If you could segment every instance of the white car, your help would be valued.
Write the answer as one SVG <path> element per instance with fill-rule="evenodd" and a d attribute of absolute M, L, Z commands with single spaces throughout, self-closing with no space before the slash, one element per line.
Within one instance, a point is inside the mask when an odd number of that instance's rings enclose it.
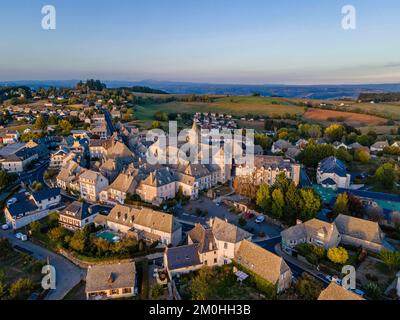
<path fill-rule="evenodd" d="M 259 224 L 265 221 L 265 216 L 263 215 L 258 216 L 255 220 L 255 222 Z"/>
<path fill-rule="evenodd" d="M 9 225 L 7 224 L 3 224 L 1 228 L 3 230 L 8 230 L 9 229 Z"/>
<path fill-rule="evenodd" d="M 18 233 L 14 236 L 18 239 L 21 239 L 23 235 L 22 233 Z"/>
<path fill-rule="evenodd" d="M 22 233 L 21 240 L 22 241 L 27 241 L 28 239 L 27 235 L 23 234 Z"/>
<path fill-rule="evenodd" d="M 9 198 L 11 199 L 7 200 L 7 206 L 10 206 L 16 203 L 17 201 L 17 199 L 15 198 Z"/>

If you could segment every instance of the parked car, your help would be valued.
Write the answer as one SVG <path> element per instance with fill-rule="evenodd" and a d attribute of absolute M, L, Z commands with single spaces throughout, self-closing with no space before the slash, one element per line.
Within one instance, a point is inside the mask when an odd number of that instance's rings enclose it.
<path fill-rule="evenodd" d="M 221 204 L 221 202 L 217 202 L 216 205 L 218 208 Z"/>
<path fill-rule="evenodd" d="M 9 229 L 9 225 L 7 224 L 3 224 L 1 228 L 3 230 L 8 230 Z"/>
<path fill-rule="evenodd" d="M 7 200 L 7 206 L 10 206 L 16 203 L 17 201 L 17 199 L 15 198 L 9 198 L 11 199 Z"/>
<path fill-rule="evenodd" d="M 351 289 L 349 290 L 355 293 L 363 298 L 365 297 L 365 292 L 359 289 Z"/>
<path fill-rule="evenodd" d="M 21 239 L 23 234 L 22 233 L 18 233 L 14 236 L 18 239 Z"/>
<path fill-rule="evenodd" d="M 265 221 L 265 216 L 263 215 L 258 216 L 255 220 L 255 222 L 259 224 Z"/>
<path fill-rule="evenodd" d="M 335 276 L 326 275 L 328 276 L 324 277 L 330 282 L 334 281 L 336 284 L 340 285 L 342 284 L 342 280 Z"/>
<path fill-rule="evenodd" d="M 27 241 L 28 240 L 28 236 L 24 234 L 22 234 L 21 239 L 21 241 Z"/>

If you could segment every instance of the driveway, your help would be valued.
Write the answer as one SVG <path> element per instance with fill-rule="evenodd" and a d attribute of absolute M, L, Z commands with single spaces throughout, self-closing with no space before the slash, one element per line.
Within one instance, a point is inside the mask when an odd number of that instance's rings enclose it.
<path fill-rule="evenodd" d="M 230 212 L 228 207 L 222 204 L 218 207 L 210 198 L 202 197 L 198 200 L 192 201 L 181 210 L 178 214 L 180 220 L 190 223 L 200 223 L 205 224 L 207 220 L 213 217 L 217 217 L 221 219 L 227 219 L 231 224 L 238 225 L 238 215 Z M 243 228 L 253 233 L 257 237 L 260 232 L 264 232 L 267 238 L 274 238 L 280 236 L 281 228 L 275 225 L 266 222 L 266 221 L 260 224 L 255 223 L 255 219 L 253 218 L 247 220 L 247 225 Z M 194 212 L 197 207 L 203 210 L 207 210 L 208 214 L 206 218 L 201 217 L 197 217 Z M 189 211 L 189 207 L 193 208 Z"/>
<path fill-rule="evenodd" d="M 85 277 L 86 272 L 87 271 L 76 266 L 65 258 L 29 241 L 23 242 L 15 238 L 13 231 L 0 231 L 0 237 L 4 237 L 8 239 L 13 246 L 17 246 L 21 248 L 26 252 L 31 252 L 33 257 L 40 260 L 45 260 L 49 259 L 51 265 L 55 266 L 56 272 L 56 289 L 49 292 L 45 299 L 48 300 L 60 300 L 74 287 L 79 283 L 79 281 Z"/>

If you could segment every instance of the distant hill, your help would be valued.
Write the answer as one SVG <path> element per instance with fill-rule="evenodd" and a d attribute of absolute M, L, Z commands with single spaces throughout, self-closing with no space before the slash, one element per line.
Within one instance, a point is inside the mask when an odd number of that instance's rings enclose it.
<path fill-rule="evenodd" d="M 361 93 L 359 96 L 358 100 L 360 100 L 363 102 L 369 102 L 373 101 L 377 103 L 384 102 L 399 102 L 400 100 L 400 92 L 391 92 L 389 93 Z"/>
<path fill-rule="evenodd" d="M 108 88 L 116 88 L 147 87 L 172 94 L 186 94 L 249 95 L 258 94 L 262 96 L 278 96 L 288 98 L 315 99 L 327 100 L 332 99 L 341 99 L 346 98 L 357 99 L 361 93 L 381 93 L 400 92 L 400 84 L 382 84 L 338 85 L 282 85 L 276 84 L 254 85 L 228 84 L 217 84 L 161 81 L 150 80 L 136 81 L 119 81 L 105 80 L 104 82 Z M 16 85 L 20 86 L 25 85 L 33 89 L 44 88 L 52 86 L 59 87 L 74 87 L 79 80 L 61 80 L 33 81 L 20 81 L 4 82 L 0 84 Z"/>

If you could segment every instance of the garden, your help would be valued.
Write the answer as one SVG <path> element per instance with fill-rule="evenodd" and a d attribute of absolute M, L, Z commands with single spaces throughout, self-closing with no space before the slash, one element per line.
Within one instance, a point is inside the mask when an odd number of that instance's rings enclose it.
<path fill-rule="evenodd" d="M 234 267 L 232 263 L 227 265 L 212 267 L 204 267 L 197 271 L 181 275 L 175 278 L 175 281 L 179 292 L 183 300 L 260 300 L 269 298 L 266 293 L 258 289 L 256 285 L 256 282 L 251 276 L 247 279 L 240 283 L 234 273 Z"/>
<path fill-rule="evenodd" d="M 41 286 L 41 278 L 42 280 L 41 270 L 45 263 L 42 261 L 37 260 L 27 254 L 15 251 L 10 244 L 7 239 L 0 239 L 0 300 L 27 300 L 34 292 L 38 293 L 38 298 L 43 297 L 45 293 Z"/>
<path fill-rule="evenodd" d="M 77 258 L 83 261 L 90 262 L 119 259 L 128 259 L 153 253 L 157 251 L 156 247 L 157 243 L 149 245 L 144 241 L 127 237 L 117 242 L 110 242 L 103 238 L 97 237 L 96 234 L 100 229 L 91 224 L 87 225 L 83 229 L 73 232 L 63 227 L 58 225 L 58 213 L 52 213 L 43 220 L 34 222 L 29 225 L 29 232 L 33 241 L 37 241 L 42 245 L 52 250 L 57 251 L 62 249 L 67 251 Z"/>

